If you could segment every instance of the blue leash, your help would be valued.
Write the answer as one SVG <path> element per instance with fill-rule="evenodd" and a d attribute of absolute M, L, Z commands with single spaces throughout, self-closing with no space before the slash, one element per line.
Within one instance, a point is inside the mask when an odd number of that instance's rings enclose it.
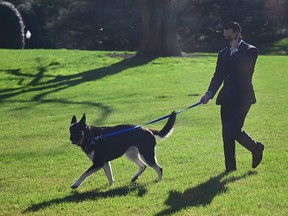
<path fill-rule="evenodd" d="M 101 135 L 97 137 L 95 137 L 95 140 L 97 140 L 113 136 L 123 133 L 131 131 L 147 125 L 152 124 L 165 119 L 170 117 L 171 114 L 164 116 L 159 118 L 146 123 L 141 125 L 133 126 L 135 127 L 128 128 L 121 130 L 105 134 Z M 202 101 L 201 101 L 186 108 L 176 112 L 176 114 L 178 114 L 183 112 L 187 110 L 195 107 L 203 103 Z"/>

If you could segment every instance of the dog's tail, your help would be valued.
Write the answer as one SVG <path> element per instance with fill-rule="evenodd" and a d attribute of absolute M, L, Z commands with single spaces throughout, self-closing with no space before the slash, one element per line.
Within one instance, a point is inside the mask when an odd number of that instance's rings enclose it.
<path fill-rule="evenodd" d="M 167 122 L 161 131 L 159 131 L 151 129 L 150 130 L 153 134 L 153 135 L 157 136 L 161 138 L 165 138 L 169 136 L 173 131 L 174 123 L 175 125 L 176 117 L 177 114 L 174 110 L 170 115 L 168 120 Z"/>

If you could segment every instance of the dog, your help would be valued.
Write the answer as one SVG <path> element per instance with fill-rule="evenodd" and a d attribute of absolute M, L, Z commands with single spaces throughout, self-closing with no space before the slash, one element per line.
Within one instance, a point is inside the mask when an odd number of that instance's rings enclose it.
<path fill-rule="evenodd" d="M 97 127 L 86 124 L 86 117 L 84 113 L 80 121 L 78 123 L 75 115 L 72 118 L 70 128 L 70 139 L 73 144 L 79 146 L 85 153 L 93 163 L 91 167 L 81 175 L 79 179 L 71 186 L 72 190 L 78 188 L 87 177 L 99 170 L 103 168 L 108 179 L 110 185 L 114 185 L 114 179 L 111 168 L 110 161 L 120 157 L 125 154 L 126 157 L 137 164 L 139 168 L 138 172 L 134 176 L 131 181 L 135 182 L 138 178 L 145 170 L 147 166 L 152 167 L 158 175 L 158 181 L 162 180 L 163 169 L 157 164 L 155 152 L 156 142 L 156 137 L 165 138 L 171 134 L 176 120 L 176 114 L 174 110 L 170 115 L 168 120 L 163 129 L 159 131 L 142 127 L 132 128 L 136 125 L 119 125 L 112 127 Z M 101 139 L 101 136 L 117 132 L 118 131 L 126 131 L 115 135 L 107 137 Z"/>

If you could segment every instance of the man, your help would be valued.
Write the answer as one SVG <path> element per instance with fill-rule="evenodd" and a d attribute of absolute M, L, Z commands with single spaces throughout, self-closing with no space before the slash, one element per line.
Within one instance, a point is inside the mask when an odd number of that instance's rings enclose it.
<path fill-rule="evenodd" d="M 210 83 L 208 90 L 200 100 L 205 104 L 207 104 L 209 100 L 213 98 L 223 82 L 223 86 L 220 91 L 216 100 L 216 104 L 221 106 L 222 138 L 223 136 L 226 172 L 236 171 L 235 144 L 235 140 L 238 142 L 252 153 L 252 168 L 256 168 L 261 163 L 264 147 L 262 143 L 254 141 L 242 128 L 247 114 L 250 108 L 256 101 L 252 83 L 252 77 L 258 54 L 257 48 L 244 42 L 241 36 L 241 28 L 239 24 L 235 22 L 231 22 L 225 25 L 223 33 L 224 38 L 227 42 L 227 47 L 219 52 L 215 73 Z"/>

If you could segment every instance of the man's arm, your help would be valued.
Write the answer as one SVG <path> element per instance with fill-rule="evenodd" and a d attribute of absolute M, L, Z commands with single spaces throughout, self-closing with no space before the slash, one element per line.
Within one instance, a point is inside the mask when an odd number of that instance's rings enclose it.
<path fill-rule="evenodd" d="M 205 104 L 207 104 L 211 98 L 212 99 L 214 97 L 221 85 L 223 81 L 223 72 L 222 65 L 223 67 L 221 60 L 222 62 L 222 57 L 223 53 L 220 52 L 218 56 L 215 72 L 210 82 L 210 84 L 208 88 L 208 90 L 205 94 L 201 99 L 201 101 Z"/>

